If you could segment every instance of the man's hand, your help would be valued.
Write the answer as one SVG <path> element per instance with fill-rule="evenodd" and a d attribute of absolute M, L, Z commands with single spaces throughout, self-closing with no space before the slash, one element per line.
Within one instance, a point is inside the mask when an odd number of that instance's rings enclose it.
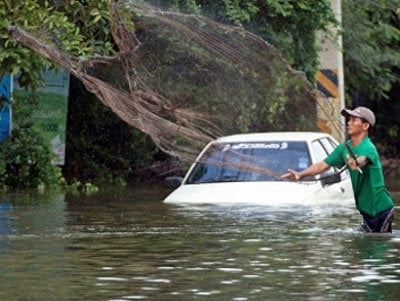
<path fill-rule="evenodd" d="M 365 166 L 368 162 L 368 159 L 364 156 L 356 157 L 356 159 L 351 158 L 349 154 L 347 154 L 346 157 L 347 165 L 353 170 L 358 170 L 361 174 L 362 172 L 361 167 Z"/>
<path fill-rule="evenodd" d="M 320 162 L 315 163 L 308 167 L 307 169 L 300 172 L 296 172 L 295 170 L 289 169 L 288 168 L 288 173 L 282 175 L 281 178 L 284 179 L 296 180 L 297 181 L 305 177 L 309 176 L 313 176 L 321 173 L 326 170 L 330 168 L 330 166 L 326 163 L 324 161 L 320 161 Z"/>
<path fill-rule="evenodd" d="M 285 174 L 284 174 L 280 177 L 283 179 L 296 180 L 296 181 L 300 180 L 301 177 L 300 177 L 299 173 L 291 169 L 288 169 L 289 172 Z"/>
<path fill-rule="evenodd" d="M 369 161 L 367 157 L 363 156 L 357 156 L 356 159 L 358 166 L 362 168 L 363 167 L 369 163 Z"/>

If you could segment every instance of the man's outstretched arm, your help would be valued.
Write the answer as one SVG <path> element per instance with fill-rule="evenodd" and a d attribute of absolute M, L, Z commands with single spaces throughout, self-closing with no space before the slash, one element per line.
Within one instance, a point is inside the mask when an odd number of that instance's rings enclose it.
<path fill-rule="evenodd" d="M 325 171 L 331 167 L 325 162 L 324 161 L 320 161 L 320 162 L 315 163 L 306 169 L 300 172 L 297 172 L 291 169 L 288 170 L 289 172 L 281 176 L 281 178 L 286 179 L 295 180 L 299 180 L 307 176 L 313 176 L 321 173 Z"/>

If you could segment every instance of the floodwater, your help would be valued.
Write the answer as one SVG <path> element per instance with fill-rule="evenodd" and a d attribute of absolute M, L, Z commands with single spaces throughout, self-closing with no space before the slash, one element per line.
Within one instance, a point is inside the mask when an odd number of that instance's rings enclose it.
<path fill-rule="evenodd" d="M 28 192 L 0 196 L 0 300 L 268 300 L 398 300 L 400 295 L 400 223 L 394 224 L 394 234 L 364 234 L 358 231 L 361 219 L 355 208 L 267 207 L 239 206 L 210 206 L 188 207 L 164 204 L 160 201 L 170 192 L 161 185 L 155 184 L 138 188 L 106 190 L 89 196 L 48 192 L 41 194 Z M 396 204 L 400 204 L 400 194 L 395 192 Z"/>

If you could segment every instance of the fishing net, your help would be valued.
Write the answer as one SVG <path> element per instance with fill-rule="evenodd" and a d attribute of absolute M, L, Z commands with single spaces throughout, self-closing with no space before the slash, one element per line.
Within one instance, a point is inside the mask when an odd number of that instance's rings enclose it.
<path fill-rule="evenodd" d="M 208 142 L 217 137 L 237 133 L 268 131 L 298 131 L 317 130 L 317 106 L 324 107 L 317 103 L 315 90 L 302 74 L 291 68 L 272 45 L 248 31 L 216 22 L 206 17 L 163 10 L 138 1 L 118 1 L 131 11 L 135 29 L 131 32 L 115 10 L 111 28 L 114 40 L 120 51 L 113 57 L 96 57 L 84 60 L 65 54 L 47 39 L 42 39 L 40 35 L 14 27 L 9 28 L 15 39 L 68 70 L 84 84 L 88 90 L 97 95 L 101 102 L 112 109 L 120 118 L 149 135 L 160 149 L 174 156 L 191 161 Z"/>

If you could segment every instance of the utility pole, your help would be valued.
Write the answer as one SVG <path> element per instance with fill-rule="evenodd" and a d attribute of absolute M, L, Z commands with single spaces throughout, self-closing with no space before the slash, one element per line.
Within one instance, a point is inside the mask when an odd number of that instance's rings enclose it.
<path fill-rule="evenodd" d="M 337 140 L 344 141 L 345 137 L 345 122 L 340 112 L 345 107 L 344 86 L 342 36 L 338 35 L 338 39 L 334 41 L 324 33 L 317 34 L 317 41 L 322 49 L 319 54 L 320 67 L 317 73 L 317 83 L 319 91 L 323 93 L 326 97 L 318 97 L 318 122 L 319 126 L 322 131 L 330 132 Z M 331 0 L 331 7 L 334 13 L 340 27 L 342 23 L 341 0 Z M 334 34 L 338 33 L 338 28 L 330 28 Z"/>

